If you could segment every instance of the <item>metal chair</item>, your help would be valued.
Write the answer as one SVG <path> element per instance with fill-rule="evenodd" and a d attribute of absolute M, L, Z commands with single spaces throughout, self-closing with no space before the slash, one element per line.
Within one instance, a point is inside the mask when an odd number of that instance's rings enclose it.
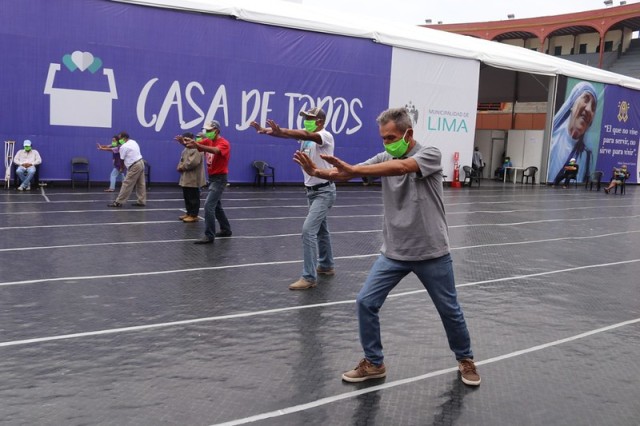
<path fill-rule="evenodd" d="M 595 182 L 597 190 L 598 191 L 600 191 L 601 187 L 601 180 L 603 175 L 603 171 L 593 171 L 588 177 L 585 183 L 585 190 L 589 189 L 590 190 L 594 189 L 593 188 Z"/>
<path fill-rule="evenodd" d="M 271 166 L 267 163 L 263 161 L 255 161 L 251 164 L 256 170 L 254 181 L 254 186 L 260 186 L 262 180 L 266 188 L 268 178 L 271 178 L 272 182 L 272 186 L 275 187 L 275 168 Z M 270 168 L 270 172 L 266 170 Z"/>
<path fill-rule="evenodd" d="M 91 188 L 90 187 L 89 160 L 85 157 L 73 157 L 71 161 L 71 177 L 72 189 L 75 189 L 75 181 L 74 176 L 77 174 L 86 175 L 87 188 Z"/>
<path fill-rule="evenodd" d="M 529 179 L 534 186 L 536 182 L 535 178 L 538 168 L 534 166 L 531 166 L 526 168 L 523 172 L 522 177 L 520 181 L 520 183 L 524 184 L 529 183 Z"/>

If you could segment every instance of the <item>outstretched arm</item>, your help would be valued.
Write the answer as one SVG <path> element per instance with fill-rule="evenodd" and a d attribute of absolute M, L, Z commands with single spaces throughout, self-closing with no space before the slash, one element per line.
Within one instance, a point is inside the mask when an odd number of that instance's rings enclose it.
<path fill-rule="evenodd" d="M 193 139 L 184 137 L 182 140 L 183 144 L 188 148 L 195 148 L 200 152 L 206 152 L 214 154 L 218 154 L 221 152 L 219 148 L 211 146 L 203 145 L 198 143 Z"/>
<path fill-rule="evenodd" d="M 264 128 L 258 123 L 254 121 L 250 123 L 250 126 L 256 129 L 259 134 L 266 134 L 271 136 L 289 139 L 303 140 L 312 141 L 322 145 L 322 137 L 317 133 L 308 131 L 301 129 L 293 129 L 281 128 L 274 120 L 268 119 L 266 125 L 267 123 L 268 128 Z"/>
<path fill-rule="evenodd" d="M 331 156 L 321 155 L 322 158 L 335 167 L 328 169 L 319 169 L 315 163 L 303 152 L 297 151 L 294 155 L 294 161 L 300 165 L 308 175 L 330 180 L 347 180 L 355 177 L 376 176 L 398 176 L 419 171 L 418 163 L 412 158 L 397 160 L 387 161 L 380 163 L 368 165 L 352 165 L 343 161 L 337 157 Z"/>

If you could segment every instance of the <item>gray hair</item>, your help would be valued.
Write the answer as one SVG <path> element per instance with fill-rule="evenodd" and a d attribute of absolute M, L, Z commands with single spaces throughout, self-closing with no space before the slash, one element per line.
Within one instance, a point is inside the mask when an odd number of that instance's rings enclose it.
<path fill-rule="evenodd" d="M 376 120 L 379 126 L 385 125 L 391 121 L 395 123 L 397 129 L 401 132 L 405 132 L 407 129 L 412 128 L 412 121 L 410 117 L 406 108 L 402 107 L 403 108 L 390 108 L 384 111 L 378 116 Z"/>

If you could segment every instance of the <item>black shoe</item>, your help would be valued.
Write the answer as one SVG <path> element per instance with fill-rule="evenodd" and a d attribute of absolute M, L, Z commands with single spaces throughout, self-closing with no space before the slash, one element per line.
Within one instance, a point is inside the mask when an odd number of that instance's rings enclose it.
<path fill-rule="evenodd" d="M 106 205 L 109 207 L 113 207 L 117 208 L 122 207 L 122 204 L 114 201 L 113 203 Z"/>
<path fill-rule="evenodd" d="M 230 231 L 220 231 L 215 233 L 215 237 L 230 237 L 232 236 L 232 232 Z"/>
<path fill-rule="evenodd" d="M 137 202 L 135 203 L 131 204 L 134 206 L 136 206 L 143 207 L 147 205 L 142 203 Z"/>
<path fill-rule="evenodd" d="M 194 241 L 194 244 L 212 244 L 214 241 L 214 239 L 211 239 L 207 237 L 204 237 L 200 239 Z"/>

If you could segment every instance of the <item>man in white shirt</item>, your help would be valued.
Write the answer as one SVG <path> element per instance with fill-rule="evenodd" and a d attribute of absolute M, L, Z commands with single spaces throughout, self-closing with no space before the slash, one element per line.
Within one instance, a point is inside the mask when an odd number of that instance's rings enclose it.
<path fill-rule="evenodd" d="M 21 183 L 17 191 L 31 190 L 30 184 L 36 172 L 36 167 L 42 163 L 42 160 L 37 150 L 32 149 L 32 142 L 26 139 L 23 143 L 23 149 L 17 152 L 14 158 L 14 162 L 17 166 L 16 173 Z"/>
<path fill-rule="evenodd" d="M 120 157 L 123 161 L 127 171 L 126 177 L 122 183 L 120 191 L 115 201 L 107 206 L 110 207 L 122 207 L 123 203 L 128 199 L 134 188 L 136 189 L 137 202 L 132 205 L 137 206 L 146 206 L 146 187 L 144 171 L 145 168 L 139 145 L 135 140 L 130 139 L 128 132 L 121 132 L 119 135 L 121 145 L 119 151 Z"/>
<path fill-rule="evenodd" d="M 334 275 L 334 262 L 329 229 L 327 222 L 327 215 L 336 198 L 336 187 L 332 181 L 309 175 L 302 169 L 308 202 L 309 210 L 304 223 L 302 232 L 303 248 L 303 268 L 301 277 L 289 286 L 289 290 L 305 290 L 316 286 L 318 275 Z M 306 111 L 301 111 L 300 116 L 304 117 L 304 129 L 289 129 L 281 128 L 272 120 L 267 120 L 268 128 L 263 128 L 256 122 L 250 123 L 259 133 L 277 137 L 300 140 L 300 151 L 306 153 L 315 163 L 325 168 L 332 167 L 319 156 L 322 155 L 332 156 L 334 151 L 334 138 L 324 127 L 326 120 L 326 114 L 319 106 Z"/>

